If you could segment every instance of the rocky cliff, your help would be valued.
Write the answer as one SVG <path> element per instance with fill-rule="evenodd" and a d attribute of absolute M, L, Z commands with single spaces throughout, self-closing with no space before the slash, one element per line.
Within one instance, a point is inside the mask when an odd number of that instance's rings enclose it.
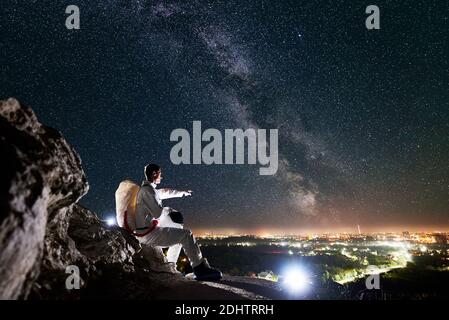
<path fill-rule="evenodd" d="M 66 245 L 59 241 L 49 252 L 48 241 L 52 236 L 61 233 L 68 225 L 66 217 L 73 204 L 88 191 L 88 185 L 78 155 L 56 130 L 40 124 L 32 110 L 22 106 L 14 98 L 1 102 L 0 113 L 0 151 L 3 158 L 0 173 L 0 298 L 12 298 L 27 297 L 40 273 L 41 266 L 49 254 L 54 255 L 55 251 Z M 69 252 L 62 252 L 58 258 L 60 264 L 70 257 L 63 256 Z M 55 261 L 51 261 L 56 268 Z"/>

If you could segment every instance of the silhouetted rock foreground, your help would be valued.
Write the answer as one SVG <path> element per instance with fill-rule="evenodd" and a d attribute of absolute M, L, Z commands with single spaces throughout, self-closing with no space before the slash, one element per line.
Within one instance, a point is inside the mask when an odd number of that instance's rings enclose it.
<path fill-rule="evenodd" d="M 137 240 L 118 227 L 108 227 L 92 212 L 76 203 L 80 198 L 88 192 L 88 185 L 79 156 L 58 131 L 39 123 L 31 109 L 23 106 L 13 98 L 0 102 L 0 152 L 2 159 L 0 176 L 0 299 L 199 299 L 283 299 L 288 297 L 276 284 L 264 280 L 227 276 L 219 283 L 201 283 L 186 279 L 172 271 L 165 262 L 161 252 L 150 247 L 141 247 Z M 66 290 L 67 267 L 72 265 L 79 267 L 81 279 L 81 290 Z M 327 298 L 323 294 L 309 298 Z"/>

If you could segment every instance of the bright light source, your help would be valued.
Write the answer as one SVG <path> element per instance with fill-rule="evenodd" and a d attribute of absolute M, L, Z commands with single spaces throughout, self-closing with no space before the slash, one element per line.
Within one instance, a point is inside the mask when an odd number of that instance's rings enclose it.
<path fill-rule="evenodd" d="M 407 253 L 406 251 L 405 256 L 406 261 L 411 262 L 412 262 L 413 258 L 412 260 L 412 256 L 408 251 Z"/>
<path fill-rule="evenodd" d="M 308 274 L 302 269 L 298 267 L 289 267 L 282 276 L 283 280 L 283 284 L 287 289 L 293 293 L 297 293 L 302 291 L 305 290 L 310 283 L 310 280 Z"/>
<path fill-rule="evenodd" d="M 112 226 L 116 224 L 116 219 L 114 218 L 108 218 L 107 220 L 106 218 L 106 223 L 108 226 Z"/>

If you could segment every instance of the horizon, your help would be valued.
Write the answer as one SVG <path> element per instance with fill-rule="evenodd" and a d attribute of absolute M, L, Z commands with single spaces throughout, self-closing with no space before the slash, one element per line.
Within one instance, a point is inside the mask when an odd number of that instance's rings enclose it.
<path fill-rule="evenodd" d="M 207 231 L 199 229 L 192 229 L 193 231 L 199 238 L 204 237 L 217 235 L 224 236 L 253 236 L 257 237 L 296 236 L 325 235 L 347 234 L 354 235 L 358 234 L 357 230 L 350 231 L 349 227 L 338 231 L 323 230 L 321 231 L 313 230 L 315 231 L 296 231 L 298 232 L 290 231 L 258 231 L 230 230 L 226 229 L 222 230 L 209 230 Z M 383 234 L 398 234 L 404 232 L 409 232 L 415 234 L 419 233 L 432 234 L 436 234 L 440 233 L 445 234 L 449 233 L 449 228 L 444 229 L 444 228 L 437 229 L 433 228 L 424 228 L 402 229 L 397 228 L 393 229 L 378 229 L 369 231 L 361 232 L 360 235 Z"/>

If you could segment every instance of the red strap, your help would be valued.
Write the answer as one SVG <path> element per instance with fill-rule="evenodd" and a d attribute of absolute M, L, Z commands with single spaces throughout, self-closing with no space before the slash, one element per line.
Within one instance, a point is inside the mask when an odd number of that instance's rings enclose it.
<path fill-rule="evenodd" d="M 145 236 L 155 229 L 155 228 L 158 224 L 158 220 L 154 219 L 151 221 L 152 225 L 148 228 L 150 229 L 141 234 L 137 233 L 130 228 L 128 224 L 127 217 L 127 211 L 125 211 L 124 214 L 124 224 L 125 230 L 126 230 L 133 235 L 137 237 L 141 237 Z"/>

